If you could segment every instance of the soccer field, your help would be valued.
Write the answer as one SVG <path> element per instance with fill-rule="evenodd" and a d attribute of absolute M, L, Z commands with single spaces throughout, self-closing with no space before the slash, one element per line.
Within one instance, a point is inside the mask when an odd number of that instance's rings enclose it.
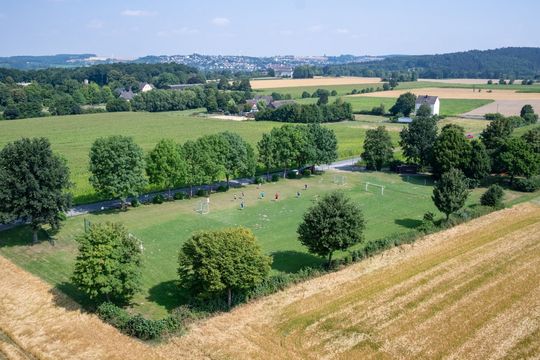
<path fill-rule="evenodd" d="M 24 268 L 58 287 L 75 298 L 80 298 L 70 282 L 77 246 L 74 238 L 84 230 L 84 217 L 91 222 L 115 221 L 124 223 L 130 231 L 144 243 L 143 292 L 135 298 L 138 308 L 147 315 L 160 316 L 179 305 L 185 300 L 176 285 L 177 273 L 177 255 L 181 245 L 195 230 L 245 226 L 253 230 L 264 252 L 273 256 L 272 272 L 295 272 L 305 266 L 321 264 L 323 259 L 309 254 L 297 239 L 296 230 L 304 212 L 321 195 L 331 190 L 342 189 L 361 206 L 367 222 L 365 236 L 368 241 L 399 233 L 407 232 L 419 224 L 424 213 L 428 211 L 438 213 L 431 200 L 432 187 L 429 180 L 422 178 L 409 178 L 387 173 L 353 172 L 339 173 L 345 177 L 345 185 L 334 185 L 334 172 L 328 172 L 321 176 L 313 176 L 306 180 L 283 180 L 276 183 L 264 184 L 260 190 L 254 185 L 212 195 L 210 199 L 210 212 L 204 216 L 196 212 L 200 199 L 183 200 L 156 205 L 147 205 L 124 212 L 109 212 L 68 219 L 58 234 L 54 236 L 55 246 L 45 242 L 33 246 L 29 245 L 31 238 L 29 228 L 20 228 L 1 233 L 0 253 Z M 370 187 L 365 191 L 366 181 L 385 186 L 384 195 L 380 194 L 380 188 Z M 241 211 L 239 198 L 244 191 L 246 208 Z M 478 198 L 478 189 L 471 198 L 472 203 Z M 265 191 L 265 199 L 258 199 L 260 191 Z M 279 201 L 273 201 L 276 191 L 280 196 Z M 308 184 L 308 190 L 303 190 L 304 184 Z M 233 200 L 235 192 L 238 200 Z M 300 197 L 295 196 L 299 190 Z"/>

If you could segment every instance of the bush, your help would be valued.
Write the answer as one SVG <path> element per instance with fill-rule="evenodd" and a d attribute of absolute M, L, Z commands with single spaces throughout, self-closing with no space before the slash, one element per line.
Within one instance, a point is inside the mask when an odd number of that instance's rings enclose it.
<path fill-rule="evenodd" d="M 304 176 L 308 177 L 312 175 L 312 173 L 311 169 L 305 169 L 303 172 L 303 176 Z"/>
<path fill-rule="evenodd" d="M 513 188 L 518 191 L 525 192 L 534 192 L 539 189 L 540 189 L 540 177 L 533 177 L 535 178 L 523 179 L 517 179 L 514 183 Z"/>
<path fill-rule="evenodd" d="M 371 111 L 372 116 L 373 115 L 377 115 L 381 116 L 385 114 L 385 108 L 384 104 L 381 104 L 381 105 L 377 107 L 373 107 Z"/>
<path fill-rule="evenodd" d="M 289 179 L 296 179 L 298 176 L 298 171 L 294 170 L 290 171 L 289 171 L 286 176 Z"/>
<path fill-rule="evenodd" d="M 131 206 L 134 207 L 138 207 L 142 204 L 141 203 L 138 198 L 134 198 L 131 202 Z"/>
<path fill-rule="evenodd" d="M 153 197 L 152 202 L 154 204 L 162 204 L 165 200 L 164 196 L 162 194 L 158 194 Z"/>
<path fill-rule="evenodd" d="M 227 192 L 229 189 L 229 187 L 225 185 L 219 185 L 216 189 L 217 192 Z"/>
<path fill-rule="evenodd" d="M 503 188 L 496 184 L 492 184 L 482 195 L 480 201 L 481 205 L 486 206 L 496 207 L 500 207 L 501 205 L 504 194 Z"/>
<path fill-rule="evenodd" d="M 272 174 L 271 179 L 272 182 L 278 182 L 280 180 L 280 176 L 277 174 Z"/>
<path fill-rule="evenodd" d="M 178 317 L 169 316 L 163 319 L 157 320 L 146 319 L 140 314 L 131 315 L 125 310 L 109 302 L 105 302 L 98 307 L 97 312 L 98 316 L 104 321 L 117 328 L 124 333 L 138 338 L 144 340 L 156 339 L 168 333 L 172 333 L 178 331 L 181 327 L 181 323 Z"/>
<path fill-rule="evenodd" d="M 265 183 L 265 179 L 262 177 L 261 176 L 257 176 L 254 181 L 256 185 L 257 184 L 263 184 Z"/>
<path fill-rule="evenodd" d="M 469 189 L 473 189 L 477 188 L 480 184 L 480 180 L 477 179 L 467 178 L 467 182 L 468 186 Z"/>
<path fill-rule="evenodd" d="M 175 200 L 182 200 L 187 198 L 187 194 L 181 191 L 179 192 L 174 193 L 173 198 Z"/>
<path fill-rule="evenodd" d="M 209 195 L 209 191 L 204 189 L 198 189 L 196 192 L 196 196 L 201 197 L 205 197 Z"/>

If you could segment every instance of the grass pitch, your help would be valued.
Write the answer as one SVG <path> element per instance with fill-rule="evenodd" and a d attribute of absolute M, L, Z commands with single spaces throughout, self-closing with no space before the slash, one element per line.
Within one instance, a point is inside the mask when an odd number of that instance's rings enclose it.
<path fill-rule="evenodd" d="M 297 239 L 296 230 L 304 212 L 318 197 L 331 190 L 343 189 L 361 206 L 367 222 L 365 234 L 367 241 L 411 230 L 419 224 L 425 211 L 437 212 L 431 200 L 432 187 L 430 181 L 417 177 L 402 177 L 393 174 L 379 173 L 340 173 L 346 177 L 346 184 L 341 186 L 334 184 L 334 172 L 329 172 L 322 176 L 315 176 L 305 180 L 283 180 L 277 183 L 266 184 L 259 189 L 254 185 L 211 196 L 210 213 L 204 216 L 196 212 L 200 199 L 195 199 L 171 202 L 160 205 L 147 205 L 124 212 L 109 212 L 85 216 L 90 222 L 118 221 L 124 223 L 133 234 L 143 241 L 144 247 L 143 291 L 135 300 L 139 309 L 146 314 L 160 316 L 182 303 L 183 299 L 177 288 L 177 254 L 181 245 L 192 233 L 201 229 L 212 229 L 235 226 L 245 226 L 253 230 L 265 253 L 273 255 L 273 272 L 295 272 L 303 267 L 322 263 L 323 259 L 309 254 Z M 24 227 L 1 233 L 0 253 L 24 268 L 58 287 L 77 299 L 82 299 L 70 283 L 77 246 L 74 238 L 84 230 L 83 217 L 69 218 L 59 233 L 55 237 L 55 246 L 46 241 L 34 246 L 29 245 L 31 237 L 30 230 Z M 380 194 L 380 188 L 371 187 L 365 192 L 365 181 L 385 186 L 384 195 Z M 239 197 L 244 191 L 246 208 L 240 211 L 240 200 L 234 200 L 234 192 Z M 280 201 L 272 201 L 276 192 L 280 194 Z M 479 190 L 471 198 L 471 203 L 478 199 Z M 266 195 L 264 199 L 258 199 L 260 190 Z M 302 190 L 304 184 L 308 184 L 308 190 Z M 302 194 L 296 198 L 297 190 Z"/>

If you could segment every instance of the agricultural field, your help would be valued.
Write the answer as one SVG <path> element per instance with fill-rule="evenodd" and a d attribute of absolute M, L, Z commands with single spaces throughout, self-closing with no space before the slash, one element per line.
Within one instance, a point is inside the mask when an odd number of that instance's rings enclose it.
<path fill-rule="evenodd" d="M 138 112 L 110 113 L 25 119 L 13 121 L 0 121 L 0 148 L 9 142 L 24 137 L 45 137 L 49 139 L 53 149 L 65 158 L 71 171 L 71 180 L 74 184 L 72 191 L 77 203 L 92 201 L 98 199 L 88 181 L 88 153 L 95 138 L 119 134 L 130 136 L 147 152 L 163 137 L 171 138 L 180 143 L 198 138 L 203 135 L 226 131 L 236 132 L 248 141 L 254 147 L 264 132 L 268 132 L 274 127 L 283 125 L 282 123 L 246 121 L 231 121 L 207 118 L 190 111 L 183 112 L 166 112 L 156 113 Z M 338 138 L 340 159 L 360 154 L 366 129 L 353 122 L 344 122 L 324 125 L 334 129 Z"/>
<path fill-rule="evenodd" d="M 372 240 L 409 231 L 420 224 L 423 214 L 428 211 L 438 213 L 431 200 L 432 188 L 431 180 L 421 177 L 402 177 L 396 174 L 361 172 L 338 172 L 346 177 L 346 185 L 334 185 L 335 172 L 328 172 L 322 176 L 315 176 L 305 180 L 284 180 L 263 185 L 266 195 L 264 199 L 258 199 L 260 190 L 254 185 L 211 196 L 210 213 L 203 216 L 197 212 L 200 200 L 196 199 L 170 202 L 159 205 L 147 205 L 124 212 L 105 212 L 84 216 L 89 222 L 111 221 L 124 223 L 130 231 L 144 243 L 143 291 L 135 300 L 136 308 L 147 315 L 160 317 L 186 300 L 177 288 L 177 254 L 181 245 L 194 231 L 243 225 L 253 230 L 264 252 L 273 256 L 272 272 L 295 272 L 305 266 L 322 264 L 323 259 L 309 254 L 297 240 L 296 229 L 306 209 L 321 195 L 331 190 L 342 189 L 361 206 L 367 221 L 366 240 Z M 30 247 L 31 231 L 24 226 L 1 233 L 0 253 L 18 265 L 56 286 L 76 299 L 82 299 L 70 282 L 77 247 L 74 238 L 84 230 L 83 216 L 68 219 L 58 234 L 54 235 L 54 247 L 47 241 Z M 240 210 L 239 201 L 232 198 L 235 191 L 239 197 L 242 190 L 245 194 L 246 209 Z M 365 191 L 366 181 L 385 186 L 383 196 L 377 187 L 370 187 Z M 477 202 L 482 189 L 476 189 L 469 200 L 469 205 Z M 272 201 L 276 192 L 280 193 L 280 201 Z M 299 190 L 308 183 L 308 191 Z M 297 198 L 296 191 L 301 191 L 301 196 Z"/>
<path fill-rule="evenodd" d="M 382 82 L 380 78 L 372 77 L 345 77 L 316 77 L 309 79 L 279 79 L 251 80 L 250 82 L 252 89 L 257 90 L 257 89 L 280 88 L 292 88 L 303 87 L 324 86 L 347 85 L 373 84 Z"/>
<path fill-rule="evenodd" d="M 274 92 L 282 94 L 290 94 L 293 99 L 301 99 L 303 91 L 306 91 L 312 95 L 317 89 L 325 89 L 329 91 L 335 90 L 339 96 L 343 96 L 348 95 L 355 89 L 359 91 L 366 88 L 376 88 L 382 84 L 378 83 L 372 83 L 370 84 L 337 85 L 306 86 L 295 87 L 285 88 L 268 88 L 257 90 L 255 90 L 257 94 L 265 95 L 269 95 Z"/>
<path fill-rule="evenodd" d="M 324 358 L 333 359 L 356 358 L 534 358 L 540 350 L 540 321 L 537 309 L 540 305 L 540 201 L 536 200 L 494 213 L 420 240 L 411 245 L 404 245 L 336 272 L 305 282 L 223 314 L 194 324 L 188 334 L 153 345 L 145 344 L 121 334 L 115 329 L 103 323 L 94 315 L 83 312 L 78 305 L 48 284 L 0 257 L 0 290 L 0 354 L 9 358 L 70 359 L 102 358 L 106 355 L 110 359 L 173 359 Z"/>

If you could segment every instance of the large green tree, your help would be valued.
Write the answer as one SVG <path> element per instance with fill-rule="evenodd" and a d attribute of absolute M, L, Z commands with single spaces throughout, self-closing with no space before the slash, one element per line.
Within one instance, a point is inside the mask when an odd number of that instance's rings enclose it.
<path fill-rule="evenodd" d="M 329 164 L 335 161 L 338 157 L 337 150 L 337 139 L 334 130 L 322 126 L 318 123 L 312 123 L 307 126 L 309 141 L 314 147 L 314 152 L 315 150 L 313 161 L 314 165 Z"/>
<path fill-rule="evenodd" d="M 464 173 L 468 178 L 473 179 L 480 181 L 489 175 L 491 168 L 491 161 L 484 144 L 479 140 L 475 139 L 470 142 L 471 149 L 470 156 L 468 160 L 464 166 Z"/>
<path fill-rule="evenodd" d="M 522 136 L 523 140 L 529 144 L 535 153 L 540 155 L 540 126 L 538 126 L 528 131 Z"/>
<path fill-rule="evenodd" d="M 93 224 L 82 234 L 75 238 L 79 244 L 79 250 L 76 260 L 72 279 L 79 289 L 92 299 L 98 301 L 105 300 L 122 304 L 128 302 L 140 288 L 141 282 L 142 251 L 141 243 L 136 238 L 129 234 L 125 226 L 119 223 L 105 223 L 101 224 Z"/>
<path fill-rule="evenodd" d="M 222 155 L 224 171 L 226 176 L 227 186 L 229 186 L 230 177 L 231 178 L 242 176 L 250 177 L 254 175 L 256 168 L 256 163 L 254 151 L 250 144 L 245 141 L 240 135 L 228 131 L 220 134 L 220 135 L 225 143 L 224 153 Z"/>
<path fill-rule="evenodd" d="M 389 110 L 393 115 L 402 114 L 405 116 L 409 116 L 415 109 L 416 95 L 410 92 L 406 92 L 408 93 L 401 94 L 398 98 L 396 102 Z"/>
<path fill-rule="evenodd" d="M 266 169 L 267 177 L 268 179 L 270 170 L 277 165 L 275 157 L 275 143 L 271 133 L 263 133 L 261 140 L 257 144 L 258 151 L 259 155 L 258 160 Z"/>
<path fill-rule="evenodd" d="M 190 187 L 190 196 L 193 196 L 193 185 L 202 185 L 210 182 L 210 178 L 205 169 L 212 166 L 212 158 L 211 154 L 207 152 L 205 148 L 200 145 L 200 142 L 188 140 L 184 143 L 183 147 L 184 155 L 187 167 L 187 173 L 186 182 Z"/>
<path fill-rule="evenodd" d="M 403 150 L 405 157 L 411 162 L 417 163 L 424 167 L 430 165 L 433 150 L 433 146 L 437 136 L 437 124 L 435 118 L 431 117 L 426 117 L 416 116 L 410 124 L 401 131 L 400 136 L 400 144 Z"/>
<path fill-rule="evenodd" d="M 58 228 L 64 213 L 70 205 L 70 196 L 66 191 L 70 187 L 69 176 L 69 170 L 64 160 L 52 152 L 49 141 L 45 138 L 22 138 L 5 146 L 0 152 L 0 222 L 8 223 L 18 219 L 31 224 L 34 244 L 38 241 L 38 232 L 43 224 L 49 224 L 54 229 Z"/>
<path fill-rule="evenodd" d="M 468 182 L 461 170 L 453 168 L 442 174 L 441 178 L 435 185 L 432 198 L 434 203 L 438 209 L 446 215 L 446 219 L 448 220 L 450 215 L 463 207 L 469 195 Z"/>
<path fill-rule="evenodd" d="M 448 124 L 443 127 L 440 134 L 435 141 L 433 149 L 432 166 L 433 173 L 436 177 L 440 177 L 443 173 L 448 171 L 453 168 L 457 169 L 464 170 L 469 162 L 471 151 L 471 146 L 465 136 L 464 129 L 458 125 L 452 124 Z"/>
<path fill-rule="evenodd" d="M 501 162 L 509 176 L 510 175 L 512 184 L 516 176 L 521 176 L 530 177 L 537 174 L 540 168 L 540 155 L 534 152 L 533 148 L 526 141 L 521 138 L 510 138 L 503 144 L 500 155 Z"/>
<path fill-rule="evenodd" d="M 138 196 L 147 184 L 147 180 L 145 176 L 145 163 L 143 150 L 135 143 L 131 137 L 116 135 L 105 138 L 98 138 L 91 147 L 90 154 L 90 182 L 96 190 L 102 195 L 106 197 L 120 199 L 124 207 L 129 196 Z"/>
<path fill-rule="evenodd" d="M 511 118 L 503 117 L 502 116 L 496 118 L 490 122 L 480 135 L 481 140 L 484 144 L 491 159 L 491 167 L 493 172 L 500 173 L 504 171 L 504 167 L 500 158 L 500 154 L 503 146 L 507 139 L 509 139 L 514 129 L 515 125 Z"/>
<path fill-rule="evenodd" d="M 380 171 L 384 165 L 390 162 L 393 158 L 393 153 L 394 149 L 390 135 L 384 126 L 380 126 L 374 129 L 367 130 L 364 142 L 364 151 L 361 156 L 366 163 L 367 169 Z"/>
<path fill-rule="evenodd" d="M 186 183 L 187 175 L 187 166 L 183 154 L 183 148 L 170 139 L 162 139 L 156 144 L 155 148 L 151 150 L 147 156 L 146 165 L 146 172 L 149 178 L 150 183 L 155 185 L 161 188 L 165 188 L 169 190 L 169 197 L 171 197 L 171 190 L 172 188 Z"/>
<path fill-rule="evenodd" d="M 301 243 L 308 248 L 309 252 L 328 258 L 328 263 L 330 266 L 333 253 L 338 250 L 344 250 L 362 241 L 365 224 L 362 212 L 358 205 L 356 204 L 342 192 L 336 191 L 324 196 L 304 214 L 302 223 L 299 226 L 297 232 Z"/>
<path fill-rule="evenodd" d="M 271 132 L 271 137 L 274 143 L 273 147 L 276 165 L 283 169 L 283 176 L 285 177 L 288 169 L 294 166 L 302 166 L 313 159 L 309 158 L 313 155 L 313 147 L 309 143 L 306 131 L 298 126 L 290 125 L 285 125 L 278 128 L 273 128 Z"/>
<path fill-rule="evenodd" d="M 220 230 L 199 232 L 191 236 L 182 246 L 179 256 L 179 266 L 178 271 L 180 278 L 181 285 L 200 297 L 220 296 L 226 294 L 229 308 L 232 304 L 232 297 L 234 292 L 242 292 L 252 289 L 266 278 L 270 270 L 271 258 L 263 254 L 251 230 L 244 228 L 232 228 Z"/>

